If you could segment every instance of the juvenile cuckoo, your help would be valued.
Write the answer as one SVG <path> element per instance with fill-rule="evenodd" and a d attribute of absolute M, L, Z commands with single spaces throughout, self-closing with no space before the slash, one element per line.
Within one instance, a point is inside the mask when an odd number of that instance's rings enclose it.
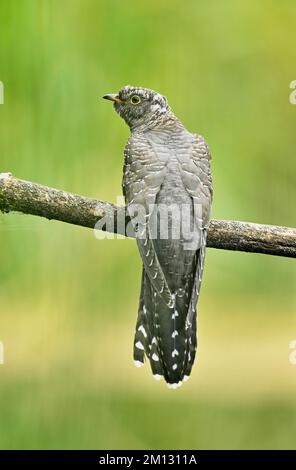
<path fill-rule="evenodd" d="M 131 217 L 143 266 L 140 298 L 134 343 L 134 361 L 137 368 L 143 365 L 145 356 L 149 359 L 153 375 L 157 379 L 164 378 L 170 388 L 176 388 L 189 378 L 196 354 L 197 344 L 197 311 L 196 307 L 200 289 L 204 263 L 207 230 L 209 223 L 212 198 L 212 183 L 210 169 L 210 153 L 205 140 L 199 135 L 190 133 L 172 112 L 165 97 L 152 90 L 128 85 L 122 88 L 118 94 L 107 94 L 103 98 L 113 101 L 115 110 L 129 126 L 131 133 L 124 151 L 123 188 L 127 209 Z"/>

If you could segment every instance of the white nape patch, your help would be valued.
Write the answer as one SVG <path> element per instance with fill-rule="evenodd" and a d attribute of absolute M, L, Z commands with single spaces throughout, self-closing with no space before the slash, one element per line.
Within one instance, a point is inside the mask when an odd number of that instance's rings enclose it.
<path fill-rule="evenodd" d="M 179 353 L 177 349 L 174 349 L 173 353 L 172 351 L 172 356 L 174 359 L 174 357 L 179 355 Z"/>
<path fill-rule="evenodd" d="M 151 345 L 152 344 L 157 344 L 157 342 L 156 337 L 153 337 Z"/>
<path fill-rule="evenodd" d="M 136 361 L 138 360 L 134 361 L 134 363 L 135 367 L 139 368 L 145 365 L 144 364 L 144 363 L 140 361 Z"/>
<path fill-rule="evenodd" d="M 190 377 L 186 375 L 184 375 L 183 380 L 183 382 L 187 382 L 188 381 Z"/>
<path fill-rule="evenodd" d="M 179 316 L 179 314 L 177 310 L 175 310 L 173 316 L 172 314 L 172 319 L 174 319 Z"/>
<path fill-rule="evenodd" d="M 175 370 L 176 370 L 178 366 L 177 366 L 176 362 L 174 365 L 173 363 L 172 369 Z"/>
<path fill-rule="evenodd" d="M 144 348 L 143 344 L 139 341 L 135 344 L 135 347 L 141 350 L 144 350 Z"/>
<path fill-rule="evenodd" d="M 154 373 L 153 378 L 158 381 L 162 379 L 163 376 L 159 374 L 155 374 Z"/>
<path fill-rule="evenodd" d="M 152 358 L 154 361 L 159 361 L 159 358 L 157 354 L 155 353 L 153 353 Z"/>
<path fill-rule="evenodd" d="M 174 338 L 178 335 L 178 331 L 176 329 L 172 334 L 172 338 Z"/>
<path fill-rule="evenodd" d="M 140 328 L 139 326 L 138 331 L 141 331 L 144 337 L 147 338 L 147 334 L 144 327 L 142 326 L 144 325 L 140 325 Z"/>
<path fill-rule="evenodd" d="M 162 109 L 162 108 L 159 103 L 154 103 L 156 104 L 151 105 L 151 108 L 152 112 L 159 111 L 163 110 Z"/>

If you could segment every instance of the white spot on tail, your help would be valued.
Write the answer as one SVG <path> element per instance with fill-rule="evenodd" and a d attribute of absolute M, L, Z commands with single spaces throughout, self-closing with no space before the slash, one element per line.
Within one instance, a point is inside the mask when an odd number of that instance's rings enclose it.
<path fill-rule="evenodd" d="M 172 319 L 174 319 L 179 316 L 178 312 L 179 311 L 175 310 L 173 316 L 172 314 Z"/>
<path fill-rule="evenodd" d="M 144 348 L 143 344 L 139 341 L 135 344 L 135 347 L 141 350 L 144 350 Z"/>
<path fill-rule="evenodd" d="M 143 312 L 146 316 L 147 310 L 145 306 L 144 304 L 143 307 Z"/>
<path fill-rule="evenodd" d="M 137 361 L 134 361 L 134 363 L 135 367 L 139 368 L 143 366 L 145 364 L 143 362 L 139 361 L 135 360 Z"/>
<path fill-rule="evenodd" d="M 153 353 L 152 358 L 154 361 L 159 361 L 159 358 L 157 354 L 155 353 Z"/>
<path fill-rule="evenodd" d="M 179 387 L 179 383 L 172 383 L 174 384 L 167 383 L 168 388 L 171 389 L 177 389 Z"/>
<path fill-rule="evenodd" d="M 140 328 L 139 326 L 138 331 L 141 331 L 144 337 L 147 338 L 147 334 L 144 327 L 142 326 L 144 325 L 140 325 Z"/>
<path fill-rule="evenodd" d="M 178 356 L 179 354 L 178 350 L 177 349 L 173 349 L 175 350 L 172 352 L 172 357 Z"/>
<path fill-rule="evenodd" d="M 172 334 L 172 338 L 174 338 L 178 335 L 178 331 L 176 329 Z"/>
<path fill-rule="evenodd" d="M 168 305 L 169 308 L 173 308 L 175 305 L 175 296 L 176 298 L 175 294 L 172 294 L 170 301 Z"/>
<path fill-rule="evenodd" d="M 192 325 L 189 321 L 187 317 L 185 324 L 185 330 L 188 330 Z"/>
<path fill-rule="evenodd" d="M 175 370 L 176 370 L 178 366 L 177 366 L 176 362 L 174 365 L 173 363 L 172 369 Z"/>
<path fill-rule="evenodd" d="M 189 380 L 189 376 L 185 375 L 184 374 L 183 381 L 183 382 L 187 382 Z"/>
<path fill-rule="evenodd" d="M 157 344 L 157 341 L 155 337 L 153 337 L 151 345 L 152 344 Z"/>
<path fill-rule="evenodd" d="M 158 381 L 162 379 L 163 376 L 158 374 L 154 374 L 156 375 L 153 375 L 153 378 Z"/>

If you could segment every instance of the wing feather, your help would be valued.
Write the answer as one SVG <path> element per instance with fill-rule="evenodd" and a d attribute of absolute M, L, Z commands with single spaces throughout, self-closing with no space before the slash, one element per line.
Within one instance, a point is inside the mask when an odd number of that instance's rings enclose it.
<path fill-rule="evenodd" d="M 169 288 L 164 274 L 158 259 L 155 249 L 152 236 L 153 228 L 152 214 L 154 209 L 155 200 L 162 184 L 166 173 L 166 166 L 164 161 L 160 161 L 147 139 L 142 134 L 138 136 L 131 136 L 125 149 L 125 164 L 124 171 L 123 190 L 126 201 L 128 213 L 129 213 L 133 227 L 136 233 L 137 243 L 146 272 L 153 286 L 168 306 L 174 306 L 174 297 Z"/>

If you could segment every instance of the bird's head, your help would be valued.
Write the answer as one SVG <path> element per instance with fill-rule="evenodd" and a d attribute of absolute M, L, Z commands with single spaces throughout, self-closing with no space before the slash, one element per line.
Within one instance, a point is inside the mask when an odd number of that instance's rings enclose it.
<path fill-rule="evenodd" d="M 149 89 L 127 85 L 122 88 L 117 94 L 108 94 L 102 97 L 105 99 L 110 100 L 114 103 L 114 107 L 117 113 L 121 116 L 131 129 L 134 129 L 138 127 L 149 128 L 162 119 L 165 114 L 170 113 L 170 109 L 165 97 L 154 91 Z"/>

